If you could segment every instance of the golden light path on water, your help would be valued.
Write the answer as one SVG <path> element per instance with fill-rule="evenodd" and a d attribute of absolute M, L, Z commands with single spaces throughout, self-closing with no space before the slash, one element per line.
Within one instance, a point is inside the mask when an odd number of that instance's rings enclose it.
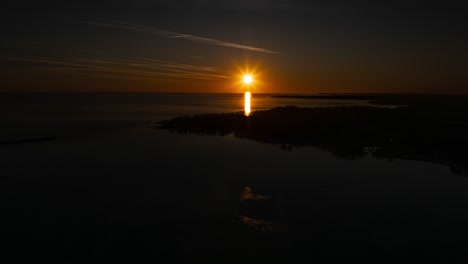
<path fill-rule="evenodd" d="M 248 116 L 250 115 L 251 111 L 251 92 L 245 92 L 244 97 L 244 105 L 245 115 Z"/>

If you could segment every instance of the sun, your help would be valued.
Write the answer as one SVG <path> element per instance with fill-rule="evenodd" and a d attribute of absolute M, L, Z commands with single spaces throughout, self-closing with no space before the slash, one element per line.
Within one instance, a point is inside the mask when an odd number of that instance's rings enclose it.
<path fill-rule="evenodd" d="M 258 64 L 253 64 L 245 62 L 245 65 L 234 65 L 238 70 L 232 75 L 234 82 L 236 88 L 238 92 L 243 92 L 247 91 L 252 92 L 262 87 L 264 83 L 263 78 L 263 72 L 259 71 L 260 65 Z"/>
<path fill-rule="evenodd" d="M 244 84 L 249 85 L 253 83 L 253 76 L 250 74 L 245 74 L 243 75 L 243 79 L 242 79 Z"/>

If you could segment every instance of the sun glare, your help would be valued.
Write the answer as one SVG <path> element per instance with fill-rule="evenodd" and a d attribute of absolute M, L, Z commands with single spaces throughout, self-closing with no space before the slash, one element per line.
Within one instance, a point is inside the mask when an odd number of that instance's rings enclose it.
<path fill-rule="evenodd" d="M 253 80 L 253 78 L 251 74 L 245 74 L 243 77 L 243 83 L 247 85 L 248 85 L 252 84 Z"/>

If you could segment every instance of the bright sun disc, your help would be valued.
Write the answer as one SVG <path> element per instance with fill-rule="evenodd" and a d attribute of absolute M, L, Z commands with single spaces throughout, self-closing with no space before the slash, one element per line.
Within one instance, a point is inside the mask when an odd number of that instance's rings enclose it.
<path fill-rule="evenodd" d="M 244 84 L 248 85 L 252 83 L 253 82 L 253 78 L 252 75 L 248 74 L 246 74 L 243 76 L 243 80 Z"/>

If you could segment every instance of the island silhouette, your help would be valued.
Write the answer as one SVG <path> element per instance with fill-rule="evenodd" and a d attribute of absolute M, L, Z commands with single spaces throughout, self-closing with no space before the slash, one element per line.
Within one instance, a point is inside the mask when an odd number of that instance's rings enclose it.
<path fill-rule="evenodd" d="M 451 170 L 460 175 L 466 175 L 468 160 L 466 153 L 468 149 L 468 97 L 447 95 L 391 95 L 350 94 L 342 95 L 291 96 L 285 95 L 279 97 L 312 99 L 357 100 L 365 100 L 374 105 L 366 106 L 349 106 L 309 108 L 292 106 L 276 107 L 269 110 L 252 112 L 248 117 L 243 112 L 225 113 L 211 113 L 189 116 L 184 116 L 158 122 L 158 128 L 178 133 L 188 133 L 223 136 L 231 134 L 237 137 L 278 145 L 284 149 L 290 150 L 297 146 L 311 146 L 328 150 L 338 157 L 348 159 L 356 159 L 369 155 L 381 158 L 393 159 L 397 158 L 432 162 L 450 166 Z"/>

